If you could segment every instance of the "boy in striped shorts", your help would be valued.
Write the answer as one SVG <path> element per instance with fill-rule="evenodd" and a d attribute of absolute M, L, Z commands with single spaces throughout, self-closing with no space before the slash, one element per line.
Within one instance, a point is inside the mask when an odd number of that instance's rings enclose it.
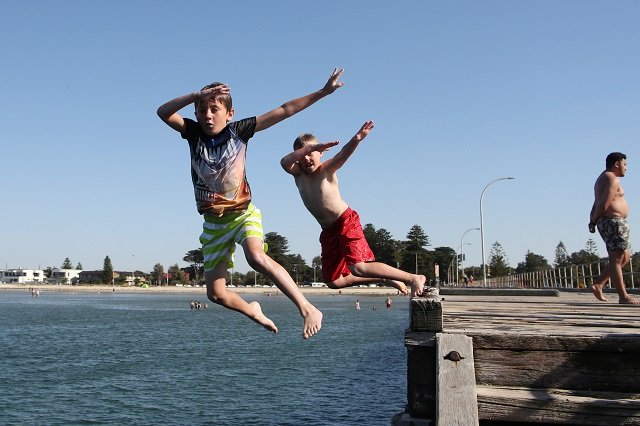
<path fill-rule="evenodd" d="M 205 275 L 208 298 L 215 303 L 244 314 L 270 331 L 277 332 L 277 327 L 262 311 L 260 305 L 255 301 L 248 303 L 236 293 L 226 288 L 227 269 L 232 267 L 235 244 L 241 244 L 248 263 L 255 270 L 263 274 L 296 304 L 304 320 L 303 337 L 308 339 L 321 329 L 322 313 L 309 303 L 285 269 L 265 253 L 260 210 L 251 203 L 251 191 L 246 178 L 245 165 L 246 151 L 249 139 L 258 131 L 264 130 L 301 111 L 338 89 L 344 84 L 338 81 L 343 71 L 335 68 L 323 88 L 307 95 L 287 102 L 275 109 L 259 116 L 233 121 L 234 112 L 229 88 L 221 83 L 213 83 L 196 92 L 175 98 L 159 107 L 157 113 L 162 120 L 188 141 L 191 160 L 191 174 L 198 211 L 204 218 L 203 232 L 200 238 L 203 250 Z M 181 116 L 178 112 L 193 102 L 197 122 Z"/>

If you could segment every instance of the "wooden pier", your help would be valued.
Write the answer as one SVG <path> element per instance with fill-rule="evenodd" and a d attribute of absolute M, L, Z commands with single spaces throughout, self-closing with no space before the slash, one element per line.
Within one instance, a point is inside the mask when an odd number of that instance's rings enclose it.
<path fill-rule="evenodd" d="M 607 294 L 608 302 L 598 302 L 590 292 L 546 292 L 547 296 L 538 296 L 511 290 L 489 290 L 469 292 L 442 289 L 438 298 L 419 298 L 412 300 L 411 325 L 405 336 L 408 359 L 407 402 L 406 411 L 395 416 L 392 422 L 395 426 L 424 425 L 472 425 L 482 424 L 501 425 L 552 424 L 579 425 L 640 425 L 640 306 L 618 305 L 616 294 Z"/>

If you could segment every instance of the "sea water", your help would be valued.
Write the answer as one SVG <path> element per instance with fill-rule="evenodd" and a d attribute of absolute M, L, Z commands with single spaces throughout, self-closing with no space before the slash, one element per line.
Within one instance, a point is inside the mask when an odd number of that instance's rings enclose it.
<path fill-rule="evenodd" d="M 323 329 L 309 340 L 301 339 L 302 320 L 295 306 L 283 295 L 243 295 L 246 299 L 259 300 L 265 313 L 278 325 L 280 333 L 272 334 L 242 315 L 211 304 L 207 310 L 190 310 L 189 303 L 194 297 L 204 303 L 207 297 L 187 294 L 61 293 L 40 292 L 40 298 L 32 298 L 29 292 L 0 292 L 0 424 L 61 425 L 389 425 L 393 414 L 403 411 L 406 400 L 406 353 L 403 337 L 409 321 L 408 298 L 397 296 L 390 310 L 384 306 L 385 296 L 359 296 L 361 311 L 354 310 L 355 295 L 343 295 L 308 297 L 324 314 Z"/>

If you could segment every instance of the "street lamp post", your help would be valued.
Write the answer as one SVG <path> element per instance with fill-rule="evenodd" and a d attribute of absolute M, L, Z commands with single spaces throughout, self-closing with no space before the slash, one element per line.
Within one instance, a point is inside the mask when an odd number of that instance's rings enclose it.
<path fill-rule="evenodd" d="M 486 267 L 485 252 L 484 233 L 483 216 L 483 212 L 482 203 L 484 194 L 490 185 L 498 181 L 503 180 L 509 180 L 516 179 L 513 177 L 503 177 L 494 180 L 488 183 L 483 190 L 481 194 L 480 201 L 480 216 L 481 228 L 480 226 L 481 234 L 481 238 L 483 270 L 483 286 L 486 287 L 487 283 L 487 276 Z"/>
<path fill-rule="evenodd" d="M 460 251 L 461 253 L 460 258 L 460 262 L 462 274 L 464 277 L 464 253 L 463 249 L 464 245 L 463 243 L 464 237 L 468 232 L 475 230 L 479 230 L 481 229 L 477 227 L 473 227 L 468 229 L 462 234 L 460 246 Z"/>

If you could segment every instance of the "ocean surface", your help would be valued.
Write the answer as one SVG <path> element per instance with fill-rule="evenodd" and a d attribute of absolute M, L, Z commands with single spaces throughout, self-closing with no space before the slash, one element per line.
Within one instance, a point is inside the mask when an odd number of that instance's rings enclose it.
<path fill-rule="evenodd" d="M 208 310 L 190 310 L 189 303 L 194 297 L 205 303 L 204 289 L 200 298 L 190 294 L 49 293 L 42 291 L 39 298 L 34 298 L 26 291 L 0 292 L 0 425 L 382 425 L 389 425 L 393 414 L 403 411 L 406 401 L 406 350 L 404 346 L 404 331 L 409 322 L 409 298 L 394 296 L 391 310 L 384 307 L 385 297 L 343 295 L 308 297 L 325 315 L 321 332 L 307 341 L 301 338 L 302 319 L 294 305 L 284 296 L 243 295 L 246 299 L 259 300 L 264 312 L 279 326 L 280 334 L 271 333 L 239 314 L 209 303 Z M 356 298 L 360 299 L 361 311 L 353 309 Z"/>

